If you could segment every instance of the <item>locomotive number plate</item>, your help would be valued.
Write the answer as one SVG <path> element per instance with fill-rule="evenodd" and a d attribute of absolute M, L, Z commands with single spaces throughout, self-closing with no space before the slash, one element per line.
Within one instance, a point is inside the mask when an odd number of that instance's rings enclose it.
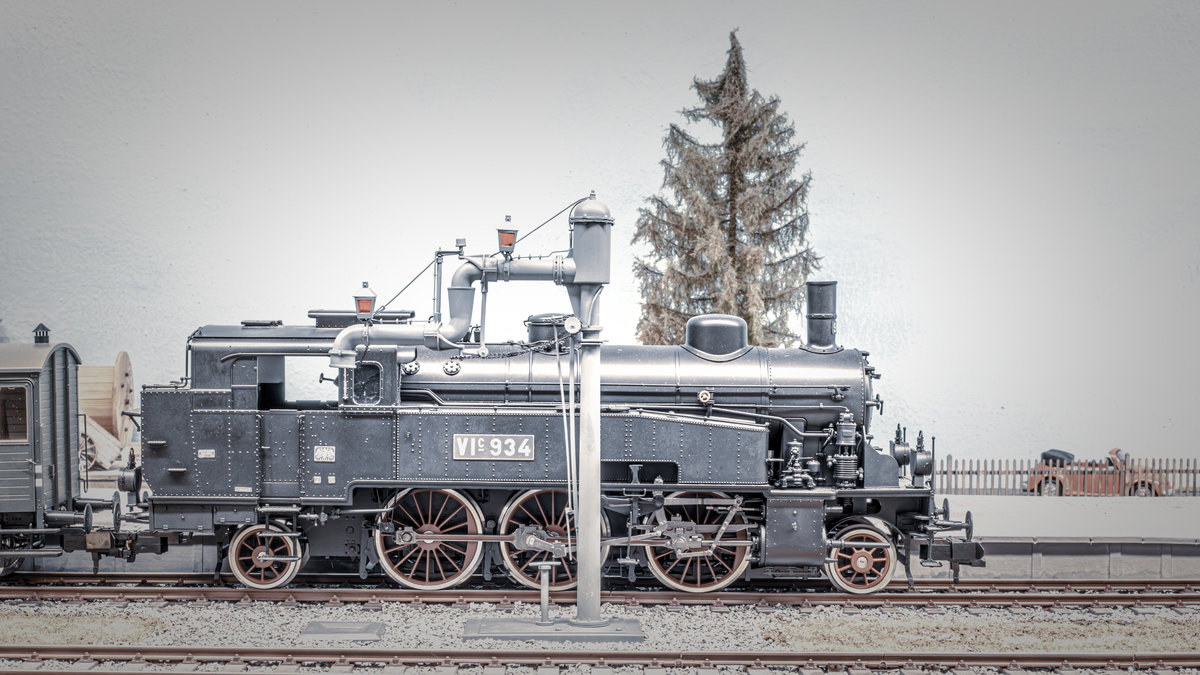
<path fill-rule="evenodd" d="M 534 435 L 480 434 L 453 434 L 453 460 L 493 460 L 516 461 L 533 461 L 535 456 Z"/>

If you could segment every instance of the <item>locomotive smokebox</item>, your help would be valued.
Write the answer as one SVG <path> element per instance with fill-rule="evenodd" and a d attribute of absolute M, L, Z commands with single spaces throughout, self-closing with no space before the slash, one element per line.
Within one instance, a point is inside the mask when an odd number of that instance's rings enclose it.
<path fill-rule="evenodd" d="M 572 231 L 570 256 L 574 259 L 576 269 L 573 282 L 577 284 L 607 284 L 610 280 L 610 263 L 612 215 L 608 207 L 596 199 L 594 193 L 590 198 L 581 202 L 572 210 L 569 220 Z"/>
<path fill-rule="evenodd" d="M 823 353 L 833 352 L 839 349 L 835 342 L 836 330 L 836 281 L 808 281 L 806 285 L 807 310 L 807 348 L 811 351 Z"/>

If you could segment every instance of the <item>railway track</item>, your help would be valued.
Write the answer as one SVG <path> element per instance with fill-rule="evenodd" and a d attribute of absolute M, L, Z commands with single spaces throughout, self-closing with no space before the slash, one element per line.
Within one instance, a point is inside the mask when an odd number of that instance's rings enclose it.
<path fill-rule="evenodd" d="M 718 667 L 741 666 L 748 675 L 765 675 L 765 668 L 786 668 L 804 670 L 840 668 L 849 672 L 898 670 L 996 668 L 1012 672 L 1027 669 L 1049 670 L 1092 669 L 1180 669 L 1200 667 L 1200 654 L 1192 653 L 939 653 L 935 652 L 875 653 L 717 652 L 657 652 L 614 650 L 565 651 L 557 650 L 403 650 L 347 648 L 157 647 L 101 646 L 0 646 L 0 658 L 14 662 L 9 669 L 49 671 L 83 671 L 96 675 L 112 672 L 126 673 L 149 670 L 240 672 L 249 666 L 270 668 L 272 673 L 290 673 L 315 667 L 336 672 L 399 674 L 412 667 L 428 668 L 438 675 L 452 675 L 462 667 L 483 667 L 483 675 L 501 675 L 510 666 L 535 667 L 539 675 L 551 675 L 564 667 L 588 665 L 593 675 L 611 675 L 613 667 L 640 666 L 644 669 L 685 668 L 698 669 L 698 675 L 716 675 Z"/>
<path fill-rule="evenodd" d="M 981 591 L 1002 592 L 1011 591 L 1036 592 L 1200 592 L 1200 579 L 1045 579 L 1039 580 L 1017 579 L 963 579 L 956 583 L 946 579 L 917 579 L 911 591 L 903 580 L 893 581 L 886 591 L 890 593 L 914 593 L 955 591 L 964 592 Z M 0 589 L 6 585 L 53 586 L 214 586 L 213 574 L 204 573 L 160 573 L 16 572 L 0 581 Z M 299 576 L 290 589 L 323 586 L 336 586 L 355 588 L 372 586 L 372 581 L 363 581 L 355 574 L 309 574 Z M 770 582 L 759 580 L 755 584 L 766 588 L 765 592 L 788 593 L 814 593 L 817 587 L 805 588 L 786 582 Z M 231 574 L 220 575 L 219 585 L 231 585 L 237 583 Z M 392 588 L 381 578 L 374 580 L 374 587 L 380 589 Z M 444 592 L 451 594 L 465 590 L 480 590 L 468 585 Z"/>
<path fill-rule="evenodd" d="M 1044 607 L 1055 608 L 1130 607 L 1173 607 L 1188 613 L 1200 607 L 1200 581 L 1146 581 L 1088 580 L 1055 581 L 991 580 L 971 583 L 924 581 L 911 590 L 903 585 L 889 587 L 889 591 L 863 596 L 824 592 L 738 591 L 692 594 L 671 591 L 613 590 L 602 592 L 601 602 L 632 607 L 658 605 L 671 607 L 706 606 L 718 611 L 735 606 L 753 605 L 760 608 L 836 606 L 859 609 L 903 607 Z M 307 586 L 267 590 L 212 585 L 212 575 L 67 575 L 16 575 L 13 580 L 32 585 L 0 585 L 0 600 L 17 600 L 31 604 L 46 601 L 93 602 L 254 602 L 346 604 L 355 603 L 374 609 L 385 603 L 466 605 L 486 602 L 503 608 L 518 603 L 539 603 L 539 592 L 521 589 L 457 589 L 429 592 L 383 587 L 324 585 L 319 578 L 310 579 Z M 573 604 L 576 596 L 573 591 L 551 593 L 553 604 Z"/>

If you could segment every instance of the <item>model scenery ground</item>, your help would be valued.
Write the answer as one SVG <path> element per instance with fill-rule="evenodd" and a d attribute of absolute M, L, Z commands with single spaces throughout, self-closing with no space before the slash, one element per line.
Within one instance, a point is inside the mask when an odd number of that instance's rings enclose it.
<path fill-rule="evenodd" d="M 589 643 L 583 648 L 684 651 L 931 652 L 1163 652 L 1200 651 L 1200 612 L 1180 613 L 1161 607 L 1141 613 L 1125 608 L 1098 615 L 1083 609 L 1066 611 L 947 608 L 942 615 L 914 609 L 845 611 L 837 607 L 820 607 L 807 612 L 785 607 L 766 612 L 750 607 L 736 607 L 725 613 L 694 606 L 675 611 L 660 607 L 629 608 L 604 605 L 603 615 L 638 619 L 647 637 L 643 643 Z M 53 601 L 37 607 L 8 602 L 0 605 L 1 641 L 10 644 L 107 644 L 276 647 L 282 645 L 315 647 L 339 643 L 302 641 L 298 638 L 310 622 L 383 622 L 387 627 L 382 641 L 355 643 L 365 648 L 580 649 L 580 645 L 550 642 L 462 641 L 466 619 L 507 616 L 536 617 L 539 611 L 536 605 L 519 604 L 510 612 L 498 611 L 493 605 L 474 604 L 466 608 L 388 604 L 377 610 L 354 606 L 303 605 L 288 608 L 274 603 L 151 606 L 137 601 L 121 607 L 106 603 L 71 604 Z M 554 616 L 571 616 L 573 607 L 555 607 Z"/>

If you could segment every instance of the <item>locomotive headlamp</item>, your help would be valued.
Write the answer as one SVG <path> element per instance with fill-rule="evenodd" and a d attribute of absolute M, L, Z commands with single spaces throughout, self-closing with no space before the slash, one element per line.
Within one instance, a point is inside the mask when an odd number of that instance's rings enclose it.
<path fill-rule="evenodd" d="M 499 251 L 507 258 L 511 257 L 515 247 L 516 239 L 518 230 L 512 229 L 505 229 L 497 228 L 499 247 Z"/>
<path fill-rule="evenodd" d="M 372 319 L 374 314 L 375 308 L 376 295 L 368 286 L 368 282 L 364 281 L 362 284 L 363 290 L 354 296 L 358 321 L 368 321 Z"/>

